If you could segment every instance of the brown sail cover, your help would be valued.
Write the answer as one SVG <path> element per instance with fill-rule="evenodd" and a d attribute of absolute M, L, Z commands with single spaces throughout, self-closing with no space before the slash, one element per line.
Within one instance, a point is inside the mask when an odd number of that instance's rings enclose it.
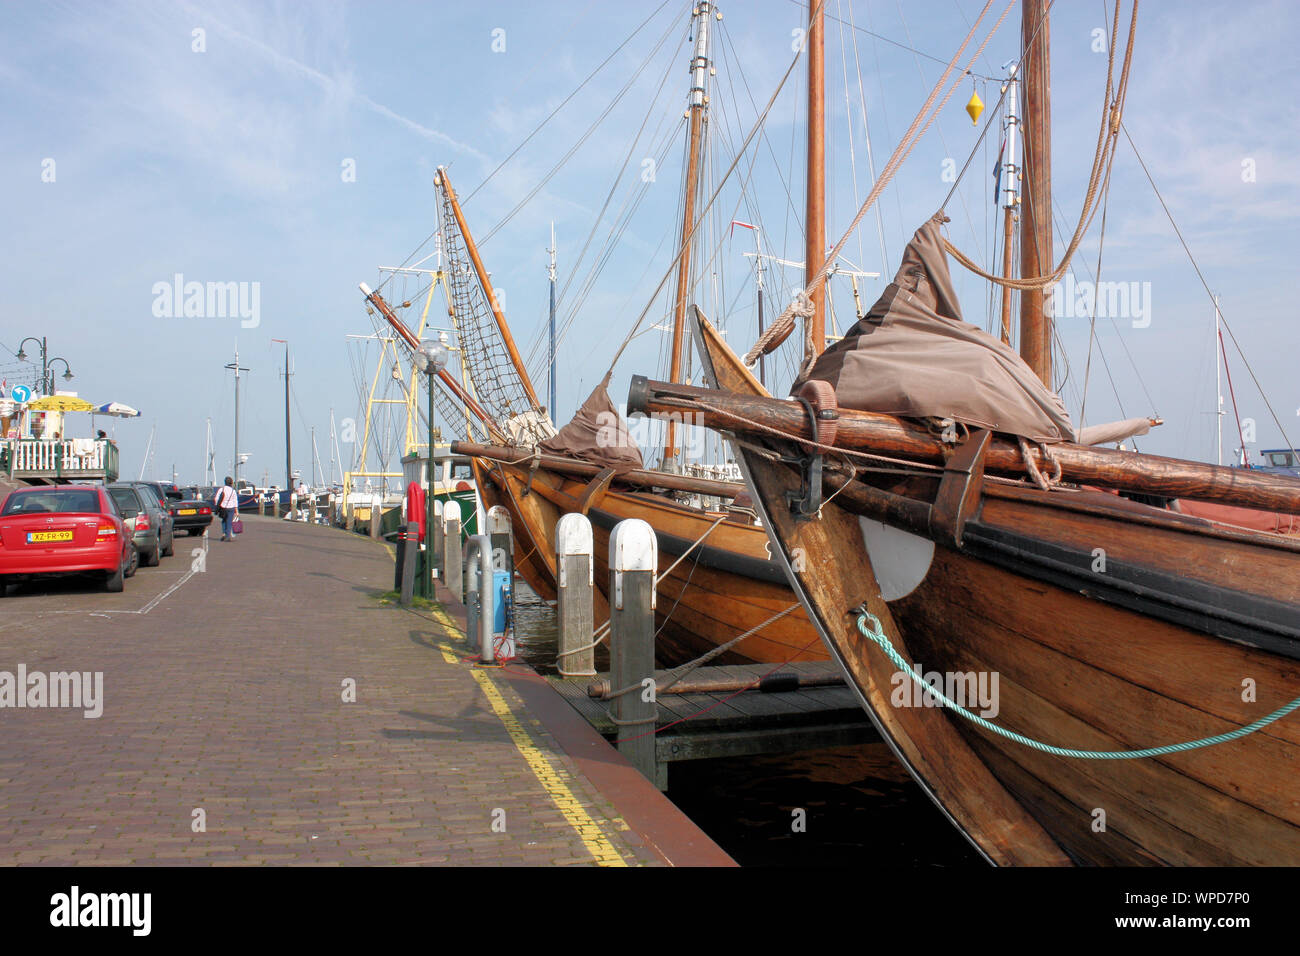
<path fill-rule="evenodd" d="M 941 213 L 919 228 L 906 248 L 896 277 L 861 321 L 816 360 L 806 377 L 831 383 L 841 407 L 916 418 L 935 416 L 1021 436 L 1036 442 L 1074 441 L 1076 436 L 1067 411 L 1057 394 L 1046 388 L 1015 351 L 977 327 L 962 320 L 941 240 Z"/>
<path fill-rule="evenodd" d="M 607 389 L 610 378 L 608 373 L 577 412 L 573 419 L 556 434 L 538 446 L 543 452 L 576 458 L 621 472 L 644 467 L 640 451 L 628 433 L 626 424 L 609 397 Z"/>

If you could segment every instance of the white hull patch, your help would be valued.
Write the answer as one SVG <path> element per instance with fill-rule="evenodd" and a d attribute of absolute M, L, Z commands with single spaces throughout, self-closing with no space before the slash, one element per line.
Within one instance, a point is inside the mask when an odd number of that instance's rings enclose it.
<path fill-rule="evenodd" d="M 880 587 L 882 598 L 887 602 L 900 599 L 911 593 L 925 578 L 932 563 L 935 546 L 933 541 L 864 517 L 858 518 L 865 547 Z"/>

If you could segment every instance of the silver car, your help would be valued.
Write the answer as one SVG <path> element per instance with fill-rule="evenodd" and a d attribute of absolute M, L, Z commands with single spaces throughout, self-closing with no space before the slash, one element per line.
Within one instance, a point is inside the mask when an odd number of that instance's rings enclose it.
<path fill-rule="evenodd" d="M 128 483 L 116 483 L 108 486 L 108 492 L 117 506 L 127 529 L 132 531 L 132 539 L 143 565 L 153 567 L 159 565 L 161 556 L 170 556 L 174 551 L 172 520 L 171 515 L 160 507 L 151 489 L 140 485 Z"/>

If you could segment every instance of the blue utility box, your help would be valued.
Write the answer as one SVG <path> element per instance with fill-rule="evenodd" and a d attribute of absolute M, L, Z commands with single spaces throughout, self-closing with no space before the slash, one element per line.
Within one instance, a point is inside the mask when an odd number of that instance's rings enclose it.
<path fill-rule="evenodd" d="M 495 570 L 491 584 L 493 599 L 493 635 L 499 642 L 504 636 L 505 642 L 499 645 L 497 656 L 503 659 L 509 659 L 515 657 L 516 649 L 513 630 L 511 626 L 511 590 L 510 573 L 505 570 Z M 471 644 L 476 644 L 478 639 L 479 618 L 481 611 L 480 601 L 472 600 L 467 609 L 467 620 L 468 636 Z"/>

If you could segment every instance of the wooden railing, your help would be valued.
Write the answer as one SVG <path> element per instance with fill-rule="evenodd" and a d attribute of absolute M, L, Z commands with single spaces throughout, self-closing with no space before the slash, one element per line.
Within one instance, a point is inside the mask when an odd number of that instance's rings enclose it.
<path fill-rule="evenodd" d="M 7 439 L 0 442 L 0 472 L 11 478 L 97 478 L 114 482 L 118 477 L 118 448 L 112 441 L 105 439 Z"/>

